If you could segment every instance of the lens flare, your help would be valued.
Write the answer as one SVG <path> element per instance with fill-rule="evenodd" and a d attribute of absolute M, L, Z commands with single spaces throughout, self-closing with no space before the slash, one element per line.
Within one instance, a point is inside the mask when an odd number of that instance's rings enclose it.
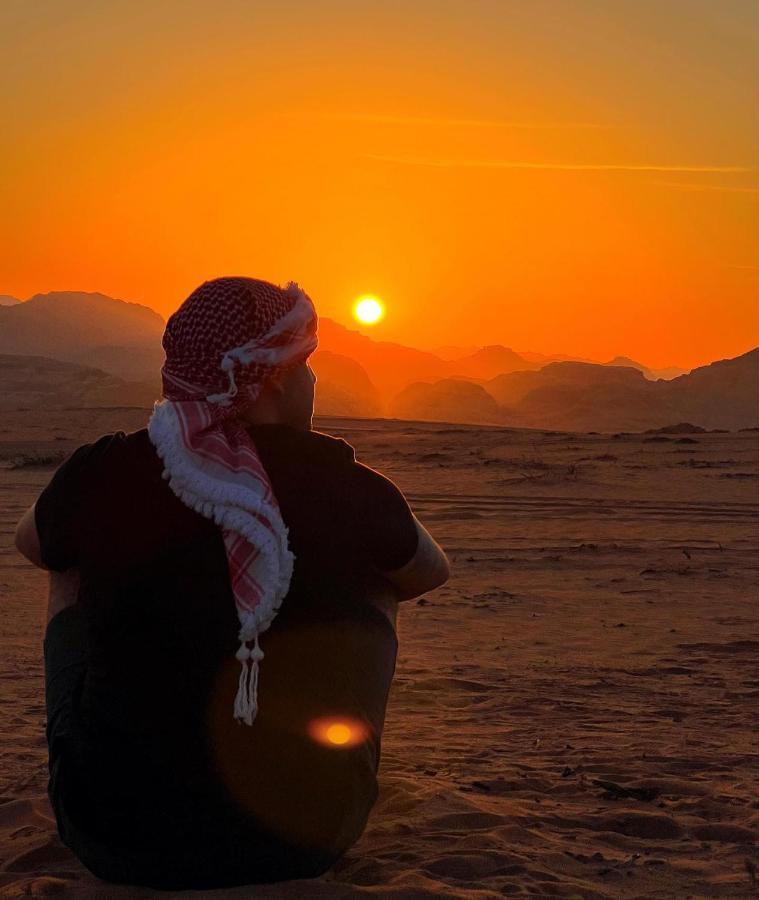
<path fill-rule="evenodd" d="M 351 729 L 343 723 L 336 723 L 329 726 L 326 731 L 326 735 L 329 741 L 339 745 L 347 743 L 351 737 Z"/>
<path fill-rule="evenodd" d="M 326 746 L 337 749 L 356 746 L 366 740 L 369 734 L 369 729 L 363 721 L 348 717 L 337 716 L 333 717 L 325 717 L 312 720 L 308 726 L 308 732 L 312 739 Z"/>
<path fill-rule="evenodd" d="M 376 297 L 367 295 L 359 298 L 354 302 L 353 313 L 354 317 L 363 324 L 374 324 L 384 317 L 385 311 L 384 303 Z"/>

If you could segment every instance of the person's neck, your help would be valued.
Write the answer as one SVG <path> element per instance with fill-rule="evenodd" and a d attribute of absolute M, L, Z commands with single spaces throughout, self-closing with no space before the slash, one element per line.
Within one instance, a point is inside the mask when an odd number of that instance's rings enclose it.
<path fill-rule="evenodd" d="M 278 417 L 264 417 L 247 418 L 242 420 L 242 424 L 245 429 L 255 429 L 256 427 L 275 428 L 289 429 L 301 431 L 307 431 L 312 429 L 311 424 L 300 425 L 285 421 Z"/>

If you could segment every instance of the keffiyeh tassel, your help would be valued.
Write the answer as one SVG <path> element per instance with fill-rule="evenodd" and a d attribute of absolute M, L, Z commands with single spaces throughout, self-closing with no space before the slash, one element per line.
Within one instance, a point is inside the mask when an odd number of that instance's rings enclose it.
<path fill-rule="evenodd" d="M 239 677 L 238 690 L 234 705 L 234 715 L 237 720 L 251 726 L 258 710 L 257 690 L 258 686 L 259 662 L 265 655 L 260 648 L 258 641 L 258 633 L 254 638 L 254 646 L 250 649 L 243 640 L 235 656 L 241 662 L 241 672 Z"/>

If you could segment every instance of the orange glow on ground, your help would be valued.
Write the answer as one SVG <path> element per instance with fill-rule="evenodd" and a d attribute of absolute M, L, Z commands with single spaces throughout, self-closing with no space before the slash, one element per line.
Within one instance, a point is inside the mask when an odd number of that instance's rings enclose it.
<path fill-rule="evenodd" d="M 353 747 L 363 742 L 368 736 L 368 729 L 365 723 L 357 719 L 346 717 L 324 717 L 310 721 L 308 728 L 309 735 L 316 741 L 330 747 L 337 748 Z"/>

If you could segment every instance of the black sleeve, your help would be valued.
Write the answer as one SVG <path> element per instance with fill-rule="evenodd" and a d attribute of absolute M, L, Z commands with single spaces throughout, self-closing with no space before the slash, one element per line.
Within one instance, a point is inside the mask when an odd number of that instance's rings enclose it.
<path fill-rule="evenodd" d="M 35 522 L 39 540 L 41 559 L 45 566 L 54 571 L 62 572 L 78 564 L 81 537 L 87 525 L 88 500 L 97 489 L 94 474 L 98 464 L 113 440 L 113 435 L 105 435 L 96 441 L 79 447 L 58 467 L 50 481 L 38 497 L 35 506 Z"/>
<path fill-rule="evenodd" d="M 415 555 L 418 544 L 418 535 L 412 512 L 403 494 L 394 482 L 377 471 L 359 462 L 351 464 L 351 482 L 349 494 L 353 507 L 353 519 L 357 539 L 366 550 L 373 563 L 382 571 L 393 571 L 406 565 Z"/>

